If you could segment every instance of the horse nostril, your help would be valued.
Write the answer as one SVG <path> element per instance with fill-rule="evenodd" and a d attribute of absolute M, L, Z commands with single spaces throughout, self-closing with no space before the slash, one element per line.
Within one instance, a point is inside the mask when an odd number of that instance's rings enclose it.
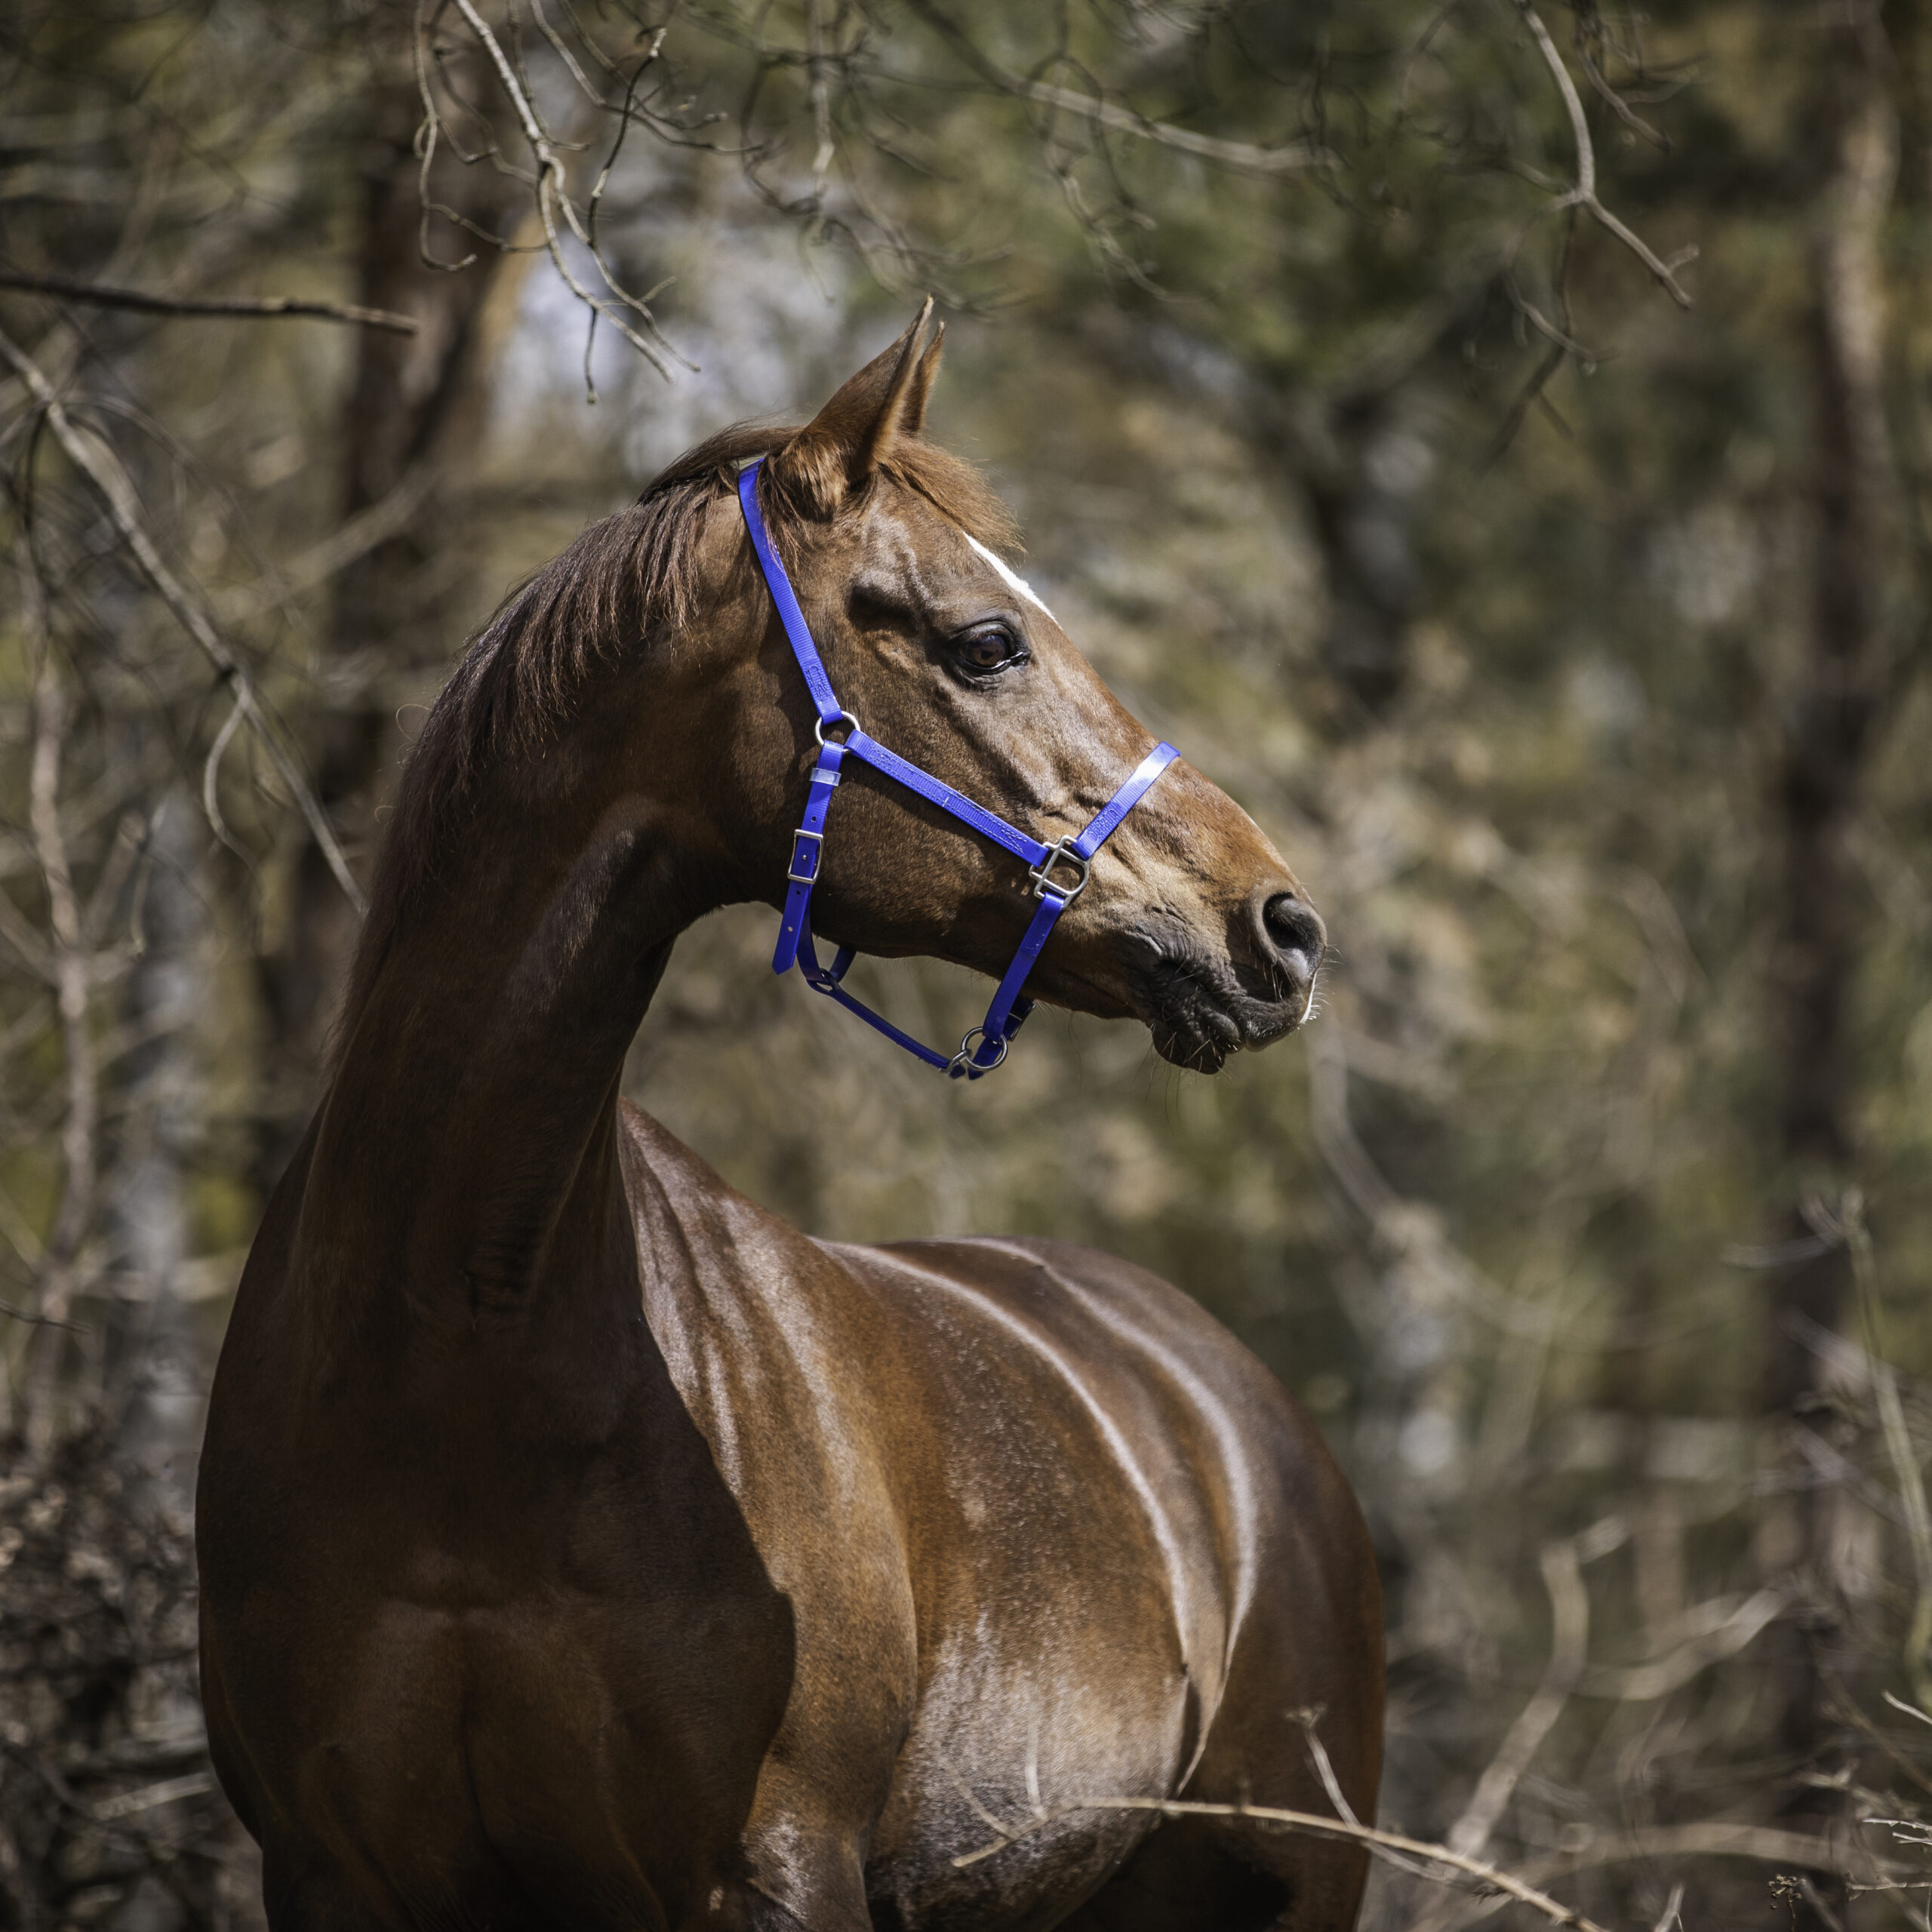
<path fill-rule="evenodd" d="M 1269 897 L 1261 909 L 1260 924 L 1269 949 L 1300 992 L 1306 992 L 1320 966 L 1325 946 L 1325 928 L 1318 915 L 1294 892 L 1285 892 Z"/>

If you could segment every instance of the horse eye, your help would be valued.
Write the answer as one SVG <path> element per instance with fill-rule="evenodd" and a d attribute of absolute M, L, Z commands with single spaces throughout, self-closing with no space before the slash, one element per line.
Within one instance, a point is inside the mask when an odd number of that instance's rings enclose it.
<path fill-rule="evenodd" d="M 1004 627 L 995 626 L 972 632 L 958 640 L 955 647 L 957 657 L 964 668 L 979 673 L 998 670 L 1018 660 L 1023 654 L 1017 640 Z"/>

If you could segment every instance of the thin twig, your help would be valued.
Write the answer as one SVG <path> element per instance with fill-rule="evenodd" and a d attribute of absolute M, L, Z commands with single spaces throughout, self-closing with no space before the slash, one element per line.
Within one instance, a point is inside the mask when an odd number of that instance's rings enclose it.
<path fill-rule="evenodd" d="M 531 0 L 532 11 L 543 34 L 572 76 L 581 92 L 595 105 L 606 109 L 610 104 L 586 75 L 568 43 L 551 23 L 540 0 Z"/>
<path fill-rule="evenodd" d="M 1517 314 L 1546 340 L 1577 361 L 1586 374 L 1592 372 L 1605 358 L 1581 343 L 1549 321 L 1534 303 L 1523 295 L 1512 270 L 1506 270 L 1502 277 L 1503 287 Z"/>
<path fill-rule="evenodd" d="M 331 320 L 361 325 L 405 334 L 417 334 L 419 325 L 414 318 L 398 312 L 343 303 L 283 297 L 217 298 L 176 297 L 128 289 L 105 287 L 76 280 L 0 269 L 0 288 L 54 296 L 93 306 L 168 315 L 255 318 L 285 316 Z"/>
<path fill-rule="evenodd" d="M 229 624 L 238 624 L 323 583 L 405 530 L 429 494 L 436 478 L 434 466 L 426 461 L 413 466 L 384 497 L 352 515 L 334 531 L 261 583 L 216 595 L 217 613 Z"/>
<path fill-rule="evenodd" d="M 1319 1738 L 1316 1728 L 1321 1713 L 1320 1707 L 1305 1707 L 1288 1713 L 1303 1730 L 1309 1751 L 1326 1793 L 1341 1819 L 1351 1825 L 1361 1823 L 1342 1789 L 1327 1754 Z M 1424 1866 L 1391 1851 L 1382 1854 L 1388 1863 L 1415 1876 L 1433 1881 L 1433 1875 Z"/>
<path fill-rule="evenodd" d="M 1929 1511 L 1923 1473 L 1910 1438 L 1895 1374 L 1882 1352 L 1878 1325 L 1874 1254 L 1859 1190 L 1847 1189 L 1835 1217 L 1850 1257 L 1864 1325 L 1872 1385 L 1884 1440 L 1897 1484 L 1915 1571 L 1916 1589 L 1903 1658 L 1914 1696 L 1921 1705 L 1932 1706 L 1932 1511 Z"/>
<path fill-rule="evenodd" d="M 561 279 L 593 316 L 608 321 L 663 376 L 670 374 L 669 358 L 683 361 L 665 342 L 645 299 L 631 294 L 617 282 L 569 195 L 565 166 L 543 128 L 534 104 L 497 36 L 469 0 L 454 0 L 454 4 L 488 54 L 539 167 L 534 189 L 548 253 Z M 578 280 L 566 260 L 555 217 L 559 207 L 573 235 L 589 251 L 612 296 L 638 316 L 657 341 L 648 340 L 617 308 L 594 294 Z M 589 359 L 586 353 L 586 386 L 593 401 L 596 393 L 589 382 Z"/>
<path fill-rule="evenodd" d="M 1928 1725 L 1932 1725 L 1932 1713 L 1900 1699 L 1888 1690 L 1882 1693 L 1884 1700 L 1888 1706 Z"/>
<path fill-rule="evenodd" d="M 1623 222 L 1605 208 L 1598 196 L 1596 159 L 1580 96 L 1555 45 L 1531 0 L 1515 0 L 1518 10 L 1527 26 L 1555 82 L 1569 118 L 1576 153 L 1575 186 L 1556 201 L 1554 208 L 1580 207 L 1634 253 L 1681 308 L 1688 309 L 1692 300 L 1676 278 L 1672 269 Z"/>
<path fill-rule="evenodd" d="M 1687 1684 L 1702 1671 L 1744 1649 L 1784 1611 L 1789 1599 L 1786 1591 L 1774 1585 L 1758 1590 L 1715 1626 L 1695 1635 L 1665 1657 L 1637 1666 L 1596 1666 L 1583 1673 L 1578 1687 L 1581 1696 L 1634 1703 L 1654 1701 Z"/>
<path fill-rule="evenodd" d="M 5 333 L 0 333 L 0 355 L 12 365 L 42 409 L 48 425 L 69 458 L 94 485 L 123 540 L 142 571 L 193 641 L 226 678 L 275 770 L 295 800 L 333 873 L 359 915 L 366 912 L 366 902 L 320 801 L 271 728 L 245 668 L 217 632 L 209 618 L 168 566 L 143 524 L 131 483 L 91 441 L 81 434 L 38 366 Z"/>
<path fill-rule="evenodd" d="M 980 77 L 1001 92 L 1054 109 L 1081 115 L 1102 128 L 1187 152 L 1240 171 L 1272 174 L 1334 165 L 1338 158 L 1327 149 L 1294 142 L 1269 147 L 1201 134 L 1146 117 L 1116 102 L 1009 72 L 986 56 L 960 25 L 928 0 L 909 0 L 912 10 L 947 40 Z"/>
<path fill-rule="evenodd" d="M 1607 1864 L 1683 1857 L 1740 1858 L 1849 1877 L 1844 1855 L 1827 1839 L 1775 1828 L 1715 1821 L 1684 1826 L 1644 1828 L 1613 1835 L 1575 1851 L 1556 1854 L 1525 1863 L 1524 1882 L 1540 1885 Z M 1503 1900 L 1492 1900 L 1467 1906 L 1454 1923 L 1458 1928 L 1469 1924 L 1501 1909 Z M 1872 1862 L 1883 1876 L 1894 1869 L 1875 1857 Z"/>
<path fill-rule="evenodd" d="M 431 173 L 441 134 L 441 121 L 424 57 L 425 14 L 429 0 L 417 0 L 412 39 L 412 60 L 424 118 L 414 137 L 419 162 L 418 196 L 419 203 L 418 257 L 425 266 L 445 272 L 461 272 L 478 259 L 474 250 L 457 262 L 445 261 L 432 252 L 429 241 L 429 224 L 432 212 L 454 213 L 435 203 L 429 192 Z"/>
<path fill-rule="evenodd" d="M 633 107 L 637 86 L 646 71 L 657 62 L 669 29 L 667 25 L 657 27 L 648 48 L 626 80 L 623 101 L 616 109 L 619 125 L 609 152 L 605 158 L 586 203 L 585 224 L 592 249 L 595 250 L 598 217 L 601 200 L 634 117 Z M 595 51 L 595 42 L 586 42 Z"/>
<path fill-rule="evenodd" d="M 10 1303 L 0 1302 L 0 1316 L 17 1321 L 26 1326 L 60 1330 L 70 1334 L 84 1333 L 79 1324 L 17 1307 Z"/>
<path fill-rule="evenodd" d="M 1594 91 L 1626 126 L 1660 149 L 1668 152 L 1670 144 L 1667 137 L 1635 112 L 1611 84 L 1580 35 L 1577 45 L 1579 59 Z"/>
<path fill-rule="evenodd" d="M 29 815 L 33 842 L 48 894 L 55 987 L 66 1076 L 66 1106 L 61 1138 L 63 1177 L 59 1206 L 46 1248 L 38 1310 L 46 1319 L 29 1364 L 25 1395 L 29 1442 L 36 1452 L 45 1448 L 51 1429 L 51 1403 L 63 1348 L 60 1340 L 76 1286 L 74 1265 L 85 1235 L 97 1184 L 98 1060 L 89 1026 L 89 997 L 93 977 L 60 808 L 60 767 L 70 713 L 46 635 L 44 598 L 31 562 L 22 572 L 25 601 L 41 651 L 34 697 L 34 749 L 29 782 Z"/>
<path fill-rule="evenodd" d="M 29 787 L 29 816 L 34 846 L 48 893 L 54 988 L 61 1023 L 68 1078 L 67 1112 L 62 1140 L 64 1175 L 61 1200 L 48 1245 L 50 1262 L 55 1270 L 63 1272 L 78 1247 L 91 1206 L 97 1167 L 94 1140 L 97 1114 L 94 1059 L 87 1020 L 94 963 L 86 944 L 59 807 L 60 768 L 70 709 L 47 648 L 39 587 L 30 570 L 23 574 L 32 585 L 26 601 L 43 634 L 34 700 L 35 735 Z M 65 1313 L 57 1287 L 49 1293 L 54 1314 Z"/>
<path fill-rule="evenodd" d="M 1581 1677 L 1587 1659 L 1589 1607 L 1575 1543 L 1565 1540 L 1551 1543 L 1542 1552 L 1541 1567 L 1552 1605 L 1552 1634 L 1550 1657 L 1539 1687 L 1515 1719 L 1446 1840 L 1451 1848 L 1464 1855 L 1474 1855 L 1487 1842 L 1534 1755 L 1561 1715 Z"/>
<path fill-rule="evenodd" d="M 1932 1779 L 1897 1749 L 1857 1704 L 1844 1694 L 1841 1684 L 1835 1678 L 1827 1676 L 1823 1679 L 1832 1713 L 1857 1730 L 1900 1773 L 1921 1791 L 1932 1795 Z M 1902 1709 L 1915 1712 L 1915 1706 L 1900 1706 Z M 1890 1692 L 1882 1694 L 1889 1699 Z"/>
<path fill-rule="evenodd" d="M 1318 1708 L 1305 1708 L 1290 1713 L 1303 1730 L 1310 1755 L 1327 1795 L 1341 1818 L 1351 1824 L 1360 1822 L 1341 1788 L 1327 1752 L 1318 1737 L 1317 1726 L 1321 1712 Z"/>
<path fill-rule="evenodd" d="M 1508 409 L 1479 462 L 1478 470 L 1486 470 L 1497 461 L 1512 442 L 1530 409 L 1543 398 L 1549 383 L 1571 354 L 1566 334 L 1545 330 L 1547 346 Z M 1567 200 L 1556 204 L 1561 212 L 1564 226 L 1552 279 L 1566 322 L 1568 318 L 1567 290 L 1570 258 L 1574 241 L 1576 202 Z M 1518 301 L 1519 313 L 1529 306 Z"/>
<path fill-rule="evenodd" d="M 949 1765 L 949 1774 L 963 1798 L 980 1820 L 998 1835 L 1001 1844 L 1011 1843 L 1015 1837 L 1032 1828 L 1030 1825 L 1021 1826 L 1017 1832 L 1011 1831 L 983 1804 L 958 1770 Z"/>
<path fill-rule="evenodd" d="M 1207 1817 L 1247 1819 L 1363 1844 L 1374 1855 L 1404 1854 L 1447 1868 L 1538 1911 L 1554 1924 L 1577 1928 L 1577 1932 L 1606 1932 L 1595 1922 L 1498 1868 L 1442 1847 L 1358 1823 L 1281 1807 L 1149 1798 L 1097 1798 L 1058 1806 L 987 1846 L 952 1859 L 955 1867 L 966 1867 L 995 1854 L 1032 1832 L 1061 1818 L 1095 1811 L 1149 1811 L 1165 1817 Z"/>
<path fill-rule="evenodd" d="M 815 134 L 815 145 L 811 171 L 811 198 L 817 214 L 817 223 L 822 227 L 827 182 L 836 152 L 832 128 L 829 63 L 825 45 L 824 0 L 808 0 L 808 24 L 809 42 L 809 95 Z"/>
<path fill-rule="evenodd" d="M 229 830 L 219 804 L 220 769 L 228 746 L 245 718 L 242 706 L 237 700 L 214 739 L 204 764 L 202 792 L 205 814 L 217 839 L 253 871 L 254 858 Z"/>

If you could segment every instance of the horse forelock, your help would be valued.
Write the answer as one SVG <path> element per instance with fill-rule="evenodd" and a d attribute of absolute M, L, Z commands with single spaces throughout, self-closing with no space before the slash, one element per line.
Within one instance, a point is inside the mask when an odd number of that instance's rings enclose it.
<path fill-rule="evenodd" d="M 654 478 L 633 504 L 595 524 L 510 593 L 466 651 L 408 754 L 380 855 L 334 1042 L 338 1056 L 391 944 L 401 910 L 433 881 L 481 771 L 491 763 L 538 755 L 575 715 L 598 674 L 651 639 L 671 637 L 697 617 L 706 599 L 698 544 L 710 508 L 733 492 L 743 463 L 783 451 L 784 463 L 768 464 L 760 498 L 774 541 L 788 561 L 803 564 L 814 528 L 863 511 L 877 485 L 826 506 L 826 452 L 804 446 L 797 429 L 750 423 L 734 426 L 687 452 Z M 979 545 L 1017 549 L 1017 530 L 1007 508 L 975 466 L 919 437 L 905 437 L 878 466 L 882 477 L 923 498 Z"/>

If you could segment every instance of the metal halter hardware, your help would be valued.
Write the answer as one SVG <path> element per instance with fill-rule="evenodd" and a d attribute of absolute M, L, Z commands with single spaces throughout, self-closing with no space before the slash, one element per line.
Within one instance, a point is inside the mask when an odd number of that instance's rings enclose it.
<path fill-rule="evenodd" d="M 770 543 L 755 493 L 761 457 L 739 473 L 737 491 L 755 555 L 817 712 L 815 734 L 819 747 L 803 820 L 794 834 L 774 971 L 783 975 L 795 961 L 812 989 L 832 998 L 926 1063 L 953 1078 L 976 1080 L 998 1066 L 1035 1002 L 1021 995 L 1024 983 L 1059 917 L 1086 887 L 1093 857 L 1179 752 L 1165 742 L 1155 747 L 1081 832 L 1048 844 L 1036 840 L 867 736 L 854 716 L 839 705 L 788 577 Z M 949 1057 L 915 1040 L 844 990 L 841 983 L 857 954 L 842 947 L 827 968 L 818 958 L 809 915 L 811 894 L 818 877 L 830 801 L 846 756 L 854 756 L 947 812 L 1026 863 L 1038 906 L 981 1023 L 968 1031 L 957 1053 Z M 842 723 L 848 729 L 843 740 L 826 735 Z"/>
<path fill-rule="evenodd" d="M 1054 844 L 1039 864 L 1029 870 L 1035 897 L 1044 898 L 1051 890 L 1063 891 L 1066 903 L 1070 904 L 1085 887 L 1091 872 L 1091 861 L 1078 851 L 1072 839 L 1063 838 Z M 1071 887 L 1062 888 L 1054 885 L 1050 876 L 1056 866 L 1063 864 L 1072 866 L 1076 874 Z"/>

